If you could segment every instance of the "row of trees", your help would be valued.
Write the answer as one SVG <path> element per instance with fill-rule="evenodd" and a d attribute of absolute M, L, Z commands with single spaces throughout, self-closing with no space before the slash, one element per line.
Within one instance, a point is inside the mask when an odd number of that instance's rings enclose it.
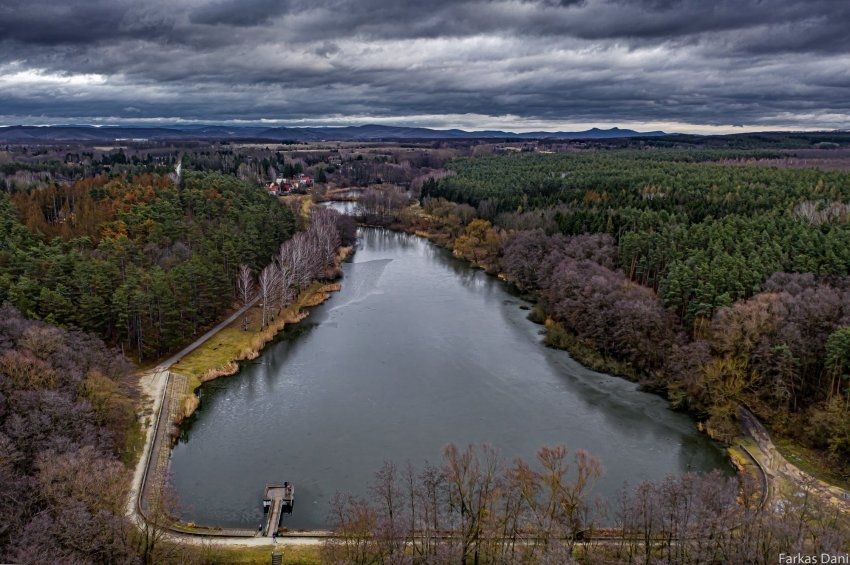
<path fill-rule="evenodd" d="M 546 311 L 569 330 L 587 340 L 604 355 L 628 360 L 642 375 L 660 367 L 680 329 L 674 316 L 664 309 L 651 289 L 633 283 L 621 272 L 613 269 L 617 250 L 612 238 L 606 234 L 575 236 L 547 236 L 540 231 L 518 233 L 504 248 L 502 266 L 508 276 L 527 290 L 537 291 L 544 302 Z"/>
<path fill-rule="evenodd" d="M 260 147 L 240 147 L 236 148 L 229 145 L 220 145 L 214 144 L 194 150 L 185 150 L 182 154 L 182 162 L 185 169 L 206 172 L 217 172 L 227 175 L 233 175 L 239 179 L 255 185 L 273 180 L 279 176 L 291 177 L 304 171 L 304 162 L 299 159 L 290 159 L 285 157 L 283 152 L 276 149 Z"/>
<path fill-rule="evenodd" d="M 804 490 L 796 499 L 779 509 L 761 505 L 758 485 L 747 476 L 728 478 L 717 472 L 705 475 L 688 474 L 659 481 L 624 486 L 617 499 L 606 505 L 593 498 L 593 484 L 602 472 L 598 461 L 583 451 L 572 454 L 564 447 L 540 448 L 535 462 L 504 460 L 490 447 L 460 449 L 453 445 L 446 446 L 441 464 L 417 468 L 387 462 L 376 472 L 368 499 L 343 494 L 335 496 L 330 513 L 339 537 L 326 541 L 322 556 L 329 562 L 362 563 L 517 563 L 628 562 L 701 563 L 775 563 L 779 554 L 838 552 L 850 541 L 849 532 L 828 509 L 817 507 Z"/>
<path fill-rule="evenodd" d="M 381 185 L 367 188 L 358 199 L 358 208 L 366 223 L 372 225 L 389 225 L 397 221 L 401 213 L 409 203 L 410 199 L 406 192 L 398 186 L 392 185 Z"/>
<path fill-rule="evenodd" d="M 314 280 L 331 278 L 335 276 L 337 249 L 344 243 L 351 244 L 355 236 L 353 221 L 330 208 L 316 207 L 312 211 L 308 228 L 281 244 L 277 254 L 259 273 L 256 283 L 249 265 L 241 265 L 237 281 L 237 293 L 242 304 L 246 306 L 258 298 L 261 306 L 261 328 L 265 328 L 271 318 L 291 304 L 297 294 Z M 247 313 L 242 325 L 247 329 Z"/>

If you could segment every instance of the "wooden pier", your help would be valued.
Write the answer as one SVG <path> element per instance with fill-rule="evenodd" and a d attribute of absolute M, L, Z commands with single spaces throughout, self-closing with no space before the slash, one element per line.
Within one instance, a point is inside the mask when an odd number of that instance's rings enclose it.
<path fill-rule="evenodd" d="M 263 500 L 264 514 L 266 519 L 264 524 L 263 533 L 264 536 L 274 536 L 280 527 L 280 522 L 283 514 L 288 514 L 292 512 L 294 501 L 294 486 L 288 483 L 284 483 L 284 485 L 266 485 Z"/>

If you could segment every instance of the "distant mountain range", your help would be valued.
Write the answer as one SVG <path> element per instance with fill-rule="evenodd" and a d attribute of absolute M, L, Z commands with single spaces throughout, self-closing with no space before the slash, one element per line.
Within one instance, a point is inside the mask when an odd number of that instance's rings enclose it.
<path fill-rule="evenodd" d="M 373 125 L 335 127 L 266 127 L 244 126 L 234 127 L 211 125 L 151 127 L 58 125 L 54 126 L 16 126 L 0 127 L 0 142 L 61 142 L 68 141 L 113 142 L 117 140 L 233 140 L 304 141 L 368 141 L 401 140 L 472 139 L 494 139 L 517 140 L 544 139 L 608 139 L 667 135 L 663 131 L 640 132 L 621 128 L 602 129 L 596 128 L 575 132 L 550 132 L 542 131 L 519 133 L 495 130 L 479 131 L 468 131 L 457 129 L 442 130 L 426 128 Z"/>

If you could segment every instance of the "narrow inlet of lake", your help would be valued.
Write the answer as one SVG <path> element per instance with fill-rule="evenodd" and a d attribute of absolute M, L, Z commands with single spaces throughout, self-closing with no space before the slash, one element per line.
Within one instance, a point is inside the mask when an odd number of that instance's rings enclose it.
<path fill-rule="evenodd" d="M 330 498 L 338 491 L 366 495 L 373 474 L 384 460 L 439 463 L 443 446 L 489 443 L 499 449 L 505 458 L 532 457 L 540 446 L 565 444 L 570 450 L 585 449 L 600 458 L 605 472 L 593 491 L 604 500 L 612 500 L 623 484 L 662 479 L 666 475 L 728 467 L 724 452 L 697 431 L 691 418 L 671 411 L 663 398 L 639 391 L 634 383 L 586 369 L 564 352 L 543 347 L 539 327 L 526 319 L 528 304 L 510 293 L 504 283 L 453 258 L 450 253 L 418 237 L 379 229 L 361 229 L 354 261 L 345 264 L 342 290 L 316 309 L 301 324 L 291 326 L 254 361 L 244 363 L 238 375 L 213 381 L 201 387 L 201 407 L 186 425 L 171 458 L 171 475 L 184 521 L 228 527 L 257 527 L 262 519 L 261 500 L 265 484 L 289 481 L 296 485 L 295 511 L 282 524 L 292 529 L 326 528 Z"/>

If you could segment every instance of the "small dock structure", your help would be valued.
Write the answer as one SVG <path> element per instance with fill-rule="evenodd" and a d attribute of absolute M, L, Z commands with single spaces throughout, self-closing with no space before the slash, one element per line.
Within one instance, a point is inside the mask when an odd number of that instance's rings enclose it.
<path fill-rule="evenodd" d="M 265 521 L 263 531 L 263 536 L 274 536 L 278 531 L 283 514 L 291 514 L 294 503 L 294 486 L 287 482 L 282 485 L 276 484 L 266 485 L 263 500 L 263 505 Z"/>

